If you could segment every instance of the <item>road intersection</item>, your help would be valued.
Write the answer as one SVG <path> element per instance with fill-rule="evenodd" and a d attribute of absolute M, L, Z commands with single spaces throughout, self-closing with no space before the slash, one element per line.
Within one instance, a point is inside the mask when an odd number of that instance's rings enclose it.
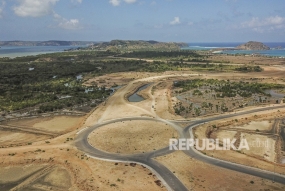
<path fill-rule="evenodd" d="M 97 149 L 89 144 L 88 139 L 89 134 L 98 128 L 103 128 L 107 125 L 113 123 L 125 121 L 136 120 L 145 120 L 165 122 L 167 123 L 177 130 L 180 138 L 193 138 L 193 134 L 192 129 L 196 126 L 217 120 L 224 119 L 232 117 L 236 117 L 240 115 L 249 114 L 272 109 L 277 109 L 284 108 L 285 106 L 281 104 L 281 106 L 266 107 L 243 112 L 221 115 L 209 118 L 192 121 L 187 122 L 192 123 L 182 130 L 177 126 L 176 122 L 158 118 L 146 117 L 130 117 L 111 120 L 106 121 L 95 125 L 85 129 L 80 132 L 77 136 L 75 142 L 77 148 L 85 152 L 88 156 L 98 158 L 104 160 L 123 162 L 133 162 L 141 164 L 148 167 L 150 169 L 155 172 L 158 177 L 162 179 L 162 181 L 168 190 L 181 191 L 188 190 L 178 178 L 168 169 L 165 166 L 153 159 L 156 157 L 166 155 L 175 151 L 169 150 L 169 146 L 155 151 L 137 154 L 127 154 L 111 153 Z M 285 183 L 285 176 L 283 175 L 251 167 L 222 160 L 207 156 L 202 153 L 198 151 L 193 147 L 190 147 L 190 149 L 183 152 L 188 155 L 188 156 L 209 164 L 224 168 L 251 175 L 266 179 L 273 180 L 280 183 Z"/>

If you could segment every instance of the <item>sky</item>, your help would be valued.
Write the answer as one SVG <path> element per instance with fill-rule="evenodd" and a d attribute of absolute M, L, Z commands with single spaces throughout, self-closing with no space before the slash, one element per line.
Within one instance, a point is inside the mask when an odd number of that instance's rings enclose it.
<path fill-rule="evenodd" d="M 17 40 L 37 41 L 52 40 L 60 40 L 101 41 L 109 41 L 114 39 L 131 40 L 154 40 L 166 42 L 244 42 L 251 40 L 265 42 L 285 42 L 285 4 L 284 0 L 0 0 L 0 41 Z"/>

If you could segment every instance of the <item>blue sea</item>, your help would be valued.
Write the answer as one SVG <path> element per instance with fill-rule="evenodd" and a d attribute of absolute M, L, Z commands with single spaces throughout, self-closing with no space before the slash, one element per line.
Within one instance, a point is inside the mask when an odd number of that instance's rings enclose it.
<path fill-rule="evenodd" d="M 271 50 L 258 51 L 242 50 L 231 50 L 223 51 L 220 53 L 231 54 L 250 54 L 257 53 L 262 55 L 271 56 L 281 57 L 285 57 L 285 42 L 265 42 L 264 44 L 271 48 Z M 190 45 L 187 47 L 182 49 L 201 50 L 211 50 L 217 48 L 234 48 L 237 46 L 241 44 L 243 44 L 246 42 L 231 42 L 227 43 L 187 43 Z M 279 46 L 283 47 L 282 48 L 281 50 L 273 49 Z"/>
<path fill-rule="evenodd" d="M 80 46 L 2 46 L 0 49 L 0 57 L 8 57 L 13 58 L 22 56 L 26 56 L 42 54 L 58 52 L 63 52 L 64 50 L 71 49 L 75 49 L 79 47 Z M 223 51 L 220 53 L 231 54 L 249 54 L 258 53 L 263 55 L 281 57 L 285 57 L 285 42 L 269 42 L 267 43 L 263 43 L 271 48 L 272 48 L 271 50 L 259 51 L 236 50 L 231 50 Z M 233 48 L 241 44 L 244 44 L 244 42 L 235 42 L 231 43 L 187 43 L 190 45 L 187 47 L 182 49 L 199 50 L 211 50 L 217 48 Z M 280 46 L 283 48 L 281 50 L 277 50 L 273 49 L 279 46 Z"/>
<path fill-rule="evenodd" d="M 80 46 L 2 46 L 0 49 L 0 57 L 8 57 L 12 58 L 24 56 L 28 56 L 42 54 L 58 52 L 62 52 L 65 50 L 71 49 L 75 49 L 79 47 Z"/>

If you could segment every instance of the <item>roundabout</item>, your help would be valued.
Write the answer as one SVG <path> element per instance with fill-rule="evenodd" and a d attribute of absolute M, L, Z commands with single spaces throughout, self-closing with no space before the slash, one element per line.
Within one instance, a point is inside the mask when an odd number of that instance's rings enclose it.
<path fill-rule="evenodd" d="M 193 138 L 192 128 L 208 122 L 232 117 L 241 115 L 246 114 L 254 113 L 267 110 L 272 109 L 284 108 L 285 106 L 273 106 L 275 107 L 256 109 L 249 111 L 241 112 L 237 114 L 236 113 L 213 117 L 211 118 L 194 121 L 188 121 L 192 124 L 188 126 L 183 130 L 174 122 L 171 122 L 163 119 L 146 117 L 133 117 L 118 119 L 110 120 L 93 126 L 85 129 L 78 134 L 75 143 L 78 149 L 83 150 L 88 156 L 104 160 L 111 161 L 123 162 L 132 163 L 132 162 L 144 165 L 153 171 L 154 171 L 157 176 L 161 178 L 163 184 L 170 190 L 188 190 L 178 178 L 171 171 L 161 164 L 152 158 L 165 155 L 175 151 L 170 151 L 168 146 L 157 150 L 143 153 L 135 154 L 130 154 L 112 153 L 104 151 L 94 147 L 89 143 L 88 138 L 91 133 L 97 129 L 115 123 L 132 120 L 133 121 L 137 120 L 152 121 L 154 122 L 157 121 L 166 123 L 170 125 L 176 130 L 180 138 Z M 207 156 L 199 152 L 193 147 L 190 148 L 192 149 L 184 151 L 184 153 L 191 157 L 206 163 L 243 173 L 267 179 L 272 180 L 272 176 L 276 182 L 283 183 L 285 182 L 285 176 L 283 175 L 243 165 L 233 163 L 226 161 L 221 160 Z"/>
<path fill-rule="evenodd" d="M 216 116 L 198 119 L 185 120 L 161 119 L 156 113 L 153 107 L 156 103 L 156 98 L 153 96 L 139 104 L 133 104 L 125 100 L 124 96 L 133 89 L 137 81 L 133 81 L 112 95 L 105 106 L 97 119 L 97 123 L 89 126 L 77 133 L 75 140 L 75 146 L 80 150 L 86 153 L 87 156 L 102 160 L 116 162 L 141 164 L 149 169 L 160 179 L 162 184 L 169 190 L 181 191 L 188 190 L 186 186 L 181 181 L 174 172 L 155 159 L 158 157 L 170 154 L 176 150 L 169 150 L 169 139 L 174 137 L 183 139 L 194 138 L 192 128 L 206 123 L 228 118 L 241 116 L 247 114 L 252 114 L 258 112 L 284 108 L 284 105 L 265 107 L 234 113 L 226 113 Z M 285 179 L 284 175 L 239 164 L 234 163 L 211 157 L 197 151 L 194 147 L 190 147 L 190 149 L 183 151 L 190 159 L 194 159 L 207 164 L 231 170 L 234 172 L 244 173 L 269 180 L 274 180 L 279 183 L 284 183 Z M 152 130 L 158 124 L 162 125 L 161 129 Z M 183 164 L 183 161 L 179 161 L 180 165 L 187 167 L 187 163 Z M 178 124 L 186 124 L 184 128 Z M 148 80 L 155 80 L 151 78 L 147 78 Z M 135 128 L 140 126 L 140 129 Z M 149 95 L 151 95 L 149 88 Z M 149 117 L 143 116 L 148 115 Z M 144 105 L 144 107 L 139 106 Z"/>

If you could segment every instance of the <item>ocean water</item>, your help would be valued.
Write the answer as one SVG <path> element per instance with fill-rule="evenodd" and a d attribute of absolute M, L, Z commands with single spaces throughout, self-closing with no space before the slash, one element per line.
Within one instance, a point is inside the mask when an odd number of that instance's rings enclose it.
<path fill-rule="evenodd" d="M 8 57 L 12 58 L 24 56 L 28 56 L 42 54 L 58 52 L 62 52 L 65 50 L 78 48 L 80 46 L 2 46 L 0 49 L 0 57 Z"/>
<path fill-rule="evenodd" d="M 223 51 L 220 53 L 231 54 L 250 54 L 257 53 L 262 55 L 271 56 L 281 57 L 285 57 L 285 42 L 265 42 L 264 44 L 271 48 L 270 50 L 259 51 L 245 50 L 231 50 Z M 226 43 L 188 43 L 189 46 L 182 49 L 199 50 L 211 50 L 217 48 L 234 48 L 239 45 L 242 44 L 246 43 L 244 42 L 230 42 Z M 280 46 L 283 48 L 280 50 L 273 49 L 279 46 Z"/>

